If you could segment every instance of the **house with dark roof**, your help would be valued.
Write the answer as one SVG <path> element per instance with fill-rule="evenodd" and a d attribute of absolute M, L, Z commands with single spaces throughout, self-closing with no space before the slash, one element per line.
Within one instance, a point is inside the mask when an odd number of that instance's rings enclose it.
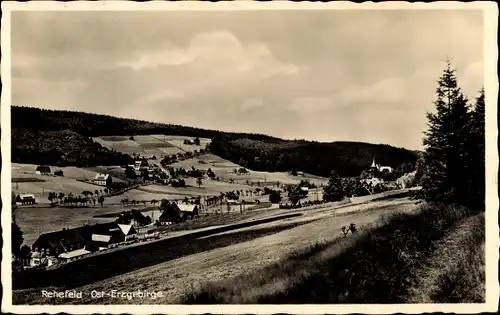
<path fill-rule="evenodd" d="M 41 165 L 36 168 L 36 174 L 41 175 L 47 175 L 51 174 L 51 170 L 49 166 Z"/>
<path fill-rule="evenodd" d="M 199 215 L 199 209 L 198 205 L 194 204 L 182 204 L 172 203 L 171 206 L 176 210 L 174 211 L 164 211 L 159 218 L 159 222 L 163 224 L 167 222 L 178 222 L 179 220 L 184 221 L 189 218 L 193 218 Z M 174 215 L 175 211 L 179 215 Z"/>
<path fill-rule="evenodd" d="M 22 194 L 17 196 L 16 199 L 16 203 L 20 203 L 23 205 L 30 204 L 34 204 L 36 203 L 36 199 L 34 195 L 32 194 Z"/>
<path fill-rule="evenodd" d="M 90 234 L 89 226 L 85 226 L 83 227 L 66 229 L 43 234 L 32 244 L 32 252 L 38 252 L 42 255 L 53 256 L 57 256 L 62 253 L 84 248 L 87 244 Z"/>
<path fill-rule="evenodd" d="M 92 251 L 107 247 L 111 244 L 122 242 L 133 235 L 137 233 L 133 228 L 126 229 L 115 222 L 91 225 L 87 225 L 80 227 L 51 232 L 40 235 L 38 239 L 33 243 L 32 248 L 33 252 L 38 252 L 43 255 L 50 256 L 58 256 L 61 254 L 83 249 Z"/>
<path fill-rule="evenodd" d="M 181 215 L 184 219 L 191 218 L 191 219 L 198 215 L 199 211 L 198 205 L 192 204 L 177 204 L 177 206 L 179 209 L 181 213 Z"/>

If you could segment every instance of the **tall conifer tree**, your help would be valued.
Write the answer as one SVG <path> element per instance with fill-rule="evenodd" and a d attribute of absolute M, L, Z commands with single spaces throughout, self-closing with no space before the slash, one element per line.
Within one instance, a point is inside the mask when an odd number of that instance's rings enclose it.
<path fill-rule="evenodd" d="M 470 150 L 468 143 L 470 136 L 470 115 L 467 103 L 467 99 L 463 94 L 458 84 L 455 72 L 448 60 L 446 68 L 438 81 L 437 98 L 435 102 L 436 112 L 427 114 L 429 130 L 425 132 L 424 145 L 426 149 L 424 153 L 424 159 L 426 166 L 426 170 L 422 180 L 423 193 L 426 201 L 466 204 L 469 182 L 465 177 L 470 173 L 471 164 L 469 166 Z"/>
<path fill-rule="evenodd" d="M 482 89 L 476 99 L 475 105 L 471 113 L 471 120 L 470 124 L 471 132 L 468 150 L 470 151 L 470 172 L 468 177 L 470 182 L 469 186 L 470 190 L 469 195 L 469 201 L 470 205 L 478 210 L 484 209 L 485 201 L 485 98 L 484 89 Z"/>

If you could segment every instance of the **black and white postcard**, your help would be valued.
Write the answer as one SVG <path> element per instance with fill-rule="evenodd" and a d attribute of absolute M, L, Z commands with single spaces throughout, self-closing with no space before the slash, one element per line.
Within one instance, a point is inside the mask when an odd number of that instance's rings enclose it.
<path fill-rule="evenodd" d="M 495 2 L 378 3 L 265 1 L 180 2 L 86 1 L 63 2 L 47 1 L 15 2 L 2 2 L 1 190 L 2 208 L 2 312 L 39 313 L 292 314 L 372 314 L 442 312 L 466 313 L 495 312 L 498 307 L 498 230 L 497 67 L 498 8 Z"/>

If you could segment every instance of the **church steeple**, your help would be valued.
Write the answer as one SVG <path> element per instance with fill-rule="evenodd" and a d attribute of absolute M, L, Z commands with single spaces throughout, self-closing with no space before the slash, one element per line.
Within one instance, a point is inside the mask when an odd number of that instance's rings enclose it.
<path fill-rule="evenodd" d="M 373 161 L 371 166 L 372 168 L 376 168 L 376 165 L 375 158 L 373 158 Z"/>

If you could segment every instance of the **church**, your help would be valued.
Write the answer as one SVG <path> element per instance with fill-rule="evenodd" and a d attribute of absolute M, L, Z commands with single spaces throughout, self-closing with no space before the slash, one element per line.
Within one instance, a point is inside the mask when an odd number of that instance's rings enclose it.
<path fill-rule="evenodd" d="M 376 170 L 380 172 L 387 172 L 391 173 L 393 171 L 392 167 L 388 166 L 381 166 L 381 165 L 376 163 L 375 158 L 374 158 L 372 163 L 370 167 L 371 170 Z"/>

